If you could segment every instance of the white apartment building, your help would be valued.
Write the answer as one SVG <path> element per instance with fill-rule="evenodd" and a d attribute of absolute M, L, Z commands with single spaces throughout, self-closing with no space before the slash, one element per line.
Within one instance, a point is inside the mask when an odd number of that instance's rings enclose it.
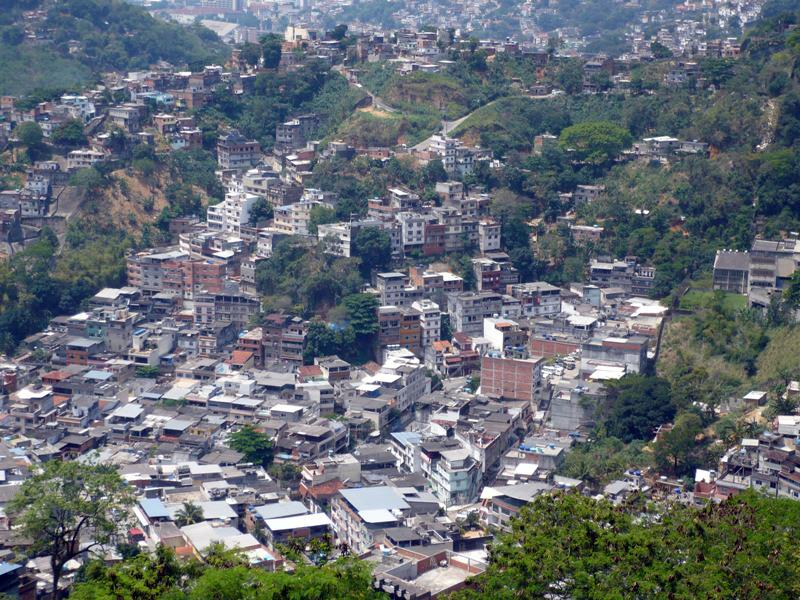
<path fill-rule="evenodd" d="M 250 220 L 250 214 L 253 207 L 260 197 L 247 193 L 238 188 L 226 193 L 225 200 L 219 204 L 207 207 L 207 222 L 210 230 L 240 233 L 242 226 L 247 226 Z"/>
<path fill-rule="evenodd" d="M 317 226 L 318 239 L 325 242 L 324 247 L 326 253 L 344 257 L 351 257 L 353 230 L 351 223 L 343 222 L 338 223 L 322 224 Z"/>
<path fill-rule="evenodd" d="M 332 205 L 315 200 L 304 200 L 294 204 L 286 205 L 275 208 L 273 225 L 276 230 L 291 235 L 309 235 L 308 227 L 310 222 L 311 214 L 312 209 L 317 206 L 322 206 L 332 208 Z"/>
<path fill-rule="evenodd" d="M 481 219 L 478 223 L 478 231 L 479 249 L 483 253 L 501 250 L 501 227 L 499 223 L 492 219 Z"/>
<path fill-rule="evenodd" d="M 86 96 L 80 95 L 62 95 L 60 102 L 65 107 L 70 117 L 86 122 L 90 120 L 95 116 L 96 112 L 95 106 Z"/>
<path fill-rule="evenodd" d="M 439 305 L 432 301 L 427 299 L 413 302 L 411 306 L 415 309 L 420 312 L 420 321 L 422 333 L 421 342 L 423 349 L 429 346 L 435 341 L 440 340 L 441 330 L 441 313 Z"/>
<path fill-rule="evenodd" d="M 402 245 L 405 250 L 409 250 L 417 247 L 421 248 L 424 243 L 424 239 L 425 227 L 427 220 L 426 216 L 413 212 L 402 212 L 396 217 L 402 228 Z"/>
<path fill-rule="evenodd" d="M 72 171 L 90 167 L 104 160 L 106 156 L 101 152 L 90 149 L 80 149 L 69 152 L 67 159 L 67 167 L 69 171 Z"/>

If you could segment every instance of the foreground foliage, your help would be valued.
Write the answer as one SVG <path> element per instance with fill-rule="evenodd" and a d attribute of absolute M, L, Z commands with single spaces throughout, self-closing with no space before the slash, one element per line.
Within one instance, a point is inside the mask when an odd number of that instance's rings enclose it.
<path fill-rule="evenodd" d="M 197 561 L 179 562 L 172 550 L 160 546 L 153 556 L 141 555 L 112 567 L 107 567 L 99 561 L 91 563 L 84 571 L 83 582 L 76 586 L 70 598 L 77 600 L 272 600 L 291 598 L 295 600 L 363 600 L 386 597 L 372 589 L 370 571 L 366 563 L 343 558 L 322 567 L 299 566 L 294 573 L 272 572 L 246 566 L 228 551 L 217 552 L 217 557 L 207 557 L 205 566 Z"/>
<path fill-rule="evenodd" d="M 477 589 L 456 593 L 457 600 L 477 598 L 508 599 L 515 598 L 783 598 L 796 597 L 800 590 L 800 570 L 795 540 L 800 532 L 800 503 L 787 499 L 769 499 L 748 492 L 721 504 L 699 509 L 677 506 L 661 511 L 637 501 L 617 508 L 606 501 L 597 501 L 574 494 L 541 497 L 522 511 L 509 534 L 502 535 L 491 550 L 489 570 L 474 580 Z"/>
<path fill-rule="evenodd" d="M 124 509 L 134 501 L 131 491 L 113 466 L 72 462 L 51 461 L 44 464 L 40 472 L 25 481 L 9 506 L 9 512 L 16 517 L 15 522 L 21 535 L 32 540 L 30 551 L 35 555 L 49 556 L 53 576 L 51 596 L 54 600 L 58 598 L 59 581 L 65 565 L 68 561 L 102 545 L 113 541 L 124 521 Z M 87 537 L 92 543 L 86 544 Z"/>

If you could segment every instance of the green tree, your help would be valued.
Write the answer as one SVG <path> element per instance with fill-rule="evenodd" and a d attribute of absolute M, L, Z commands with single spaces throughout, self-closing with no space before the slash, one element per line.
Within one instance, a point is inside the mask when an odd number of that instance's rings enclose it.
<path fill-rule="evenodd" d="M 382 270 L 390 267 L 392 254 L 391 241 L 388 233 L 377 227 L 363 227 L 358 229 L 353 241 L 353 255 L 361 259 L 360 270 L 363 277 L 367 280 L 373 270 Z"/>
<path fill-rule="evenodd" d="M 334 28 L 330 33 L 331 40 L 332 39 L 340 41 L 344 39 L 347 33 L 348 27 L 346 24 L 337 24 Z"/>
<path fill-rule="evenodd" d="M 107 600 L 123 598 L 133 600 L 163 600 L 169 598 L 181 598 L 180 588 L 186 580 L 193 580 L 200 574 L 194 563 L 180 564 L 173 549 L 159 544 L 153 553 L 143 553 L 109 567 L 101 560 L 90 561 L 84 570 L 82 580 L 70 591 L 70 600 Z"/>
<path fill-rule="evenodd" d="M 262 47 L 257 44 L 248 42 L 243 44 L 240 50 L 240 56 L 248 66 L 254 67 L 258 65 L 262 55 Z"/>
<path fill-rule="evenodd" d="M 74 119 L 69 119 L 57 127 L 51 134 L 50 138 L 53 144 L 73 147 L 82 145 L 86 143 L 83 124 L 80 120 Z"/>
<path fill-rule="evenodd" d="M 204 517 L 202 508 L 198 505 L 190 501 L 188 502 L 184 502 L 181 508 L 175 513 L 175 522 L 178 527 L 182 527 L 198 523 L 203 520 Z"/>
<path fill-rule="evenodd" d="M 448 175 L 441 160 L 439 159 L 435 159 L 428 162 L 428 163 L 424 168 L 422 174 L 422 180 L 427 185 L 434 185 L 438 182 L 443 182 L 448 180 Z"/>
<path fill-rule="evenodd" d="M 583 67 L 580 60 L 574 59 L 565 59 L 559 67 L 556 74 L 556 80 L 559 86 L 568 94 L 579 94 L 583 88 Z"/>
<path fill-rule="evenodd" d="M 143 365 L 138 367 L 137 367 L 135 372 L 137 377 L 153 379 L 157 378 L 160 374 L 160 370 L 159 367 Z"/>
<path fill-rule="evenodd" d="M 278 480 L 279 484 L 282 482 L 285 483 L 292 483 L 298 481 L 300 477 L 300 469 L 295 465 L 291 463 L 273 463 L 268 470 L 269 475 L 274 479 Z"/>
<path fill-rule="evenodd" d="M 272 69 L 277 68 L 281 60 L 282 44 L 282 39 L 279 35 L 269 34 L 269 35 L 262 37 L 260 41 L 262 52 L 264 67 Z"/>
<path fill-rule="evenodd" d="M 671 395 L 671 385 L 666 379 L 636 374 L 630 374 L 609 386 L 607 405 L 605 409 L 605 426 L 609 435 L 616 437 L 627 443 L 633 440 L 647 440 L 652 438 L 656 427 L 672 420 L 675 414 L 675 408 Z"/>
<path fill-rule="evenodd" d="M 559 473 L 566 476 L 582 480 L 591 488 L 598 489 L 612 480 L 622 477 L 625 471 L 631 468 L 643 468 L 649 465 L 651 455 L 643 450 L 644 443 L 640 442 L 632 442 L 627 445 L 617 438 L 601 436 L 589 442 L 578 444 L 573 450 L 568 453 Z"/>
<path fill-rule="evenodd" d="M 256 430 L 252 425 L 245 425 L 229 436 L 228 441 L 229 447 L 243 454 L 247 461 L 264 466 L 271 464 L 273 459 L 273 445 L 269 437 L 265 434 Z"/>
<path fill-rule="evenodd" d="M 312 364 L 315 357 L 337 354 L 339 350 L 335 331 L 328 324 L 319 319 L 314 319 L 309 324 L 305 340 L 303 355 L 305 364 Z"/>
<path fill-rule="evenodd" d="M 105 185 L 105 180 L 101 173 L 94 167 L 89 167 L 78 170 L 70 176 L 69 184 L 73 186 L 85 188 L 87 191 L 92 192 L 96 191 Z"/>
<path fill-rule="evenodd" d="M 541 598 L 737 598 L 794 597 L 800 584 L 800 570 L 797 566 L 795 539 L 800 530 L 800 504 L 788 499 L 769 499 L 749 491 L 717 505 L 711 504 L 701 509 L 674 503 L 666 507 L 648 506 L 634 498 L 628 505 L 617 507 L 604 500 L 598 501 L 573 493 L 540 496 L 521 510 L 519 518 L 512 521 L 511 532 L 497 537 L 490 551 L 488 569 L 473 580 L 473 586 L 452 596 L 453 600 Z"/>
<path fill-rule="evenodd" d="M 787 305 L 794 309 L 800 308 L 800 270 L 796 270 L 793 274 L 783 293 L 783 298 Z"/>
<path fill-rule="evenodd" d="M 570 150 L 577 160 L 599 165 L 608 164 L 621 154 L 622 150 L 630 146 L 632 139 L 628 130 L 614 123 L 606 121 L 588 121 L 568 127 L 561 132 L 560 143 L 565 150 Z"/>
<path fill-rule="evenodd" d="M 672 429 L 661 435 L 655 446 L 655 460 L 660 469 L 671 472 L 675 475 L 681 475 L 690 474 L 695 466 L 698 455 L 698 444 L 696 440 L 698 436 L 702 431 L 702 420 L 697 414 L 687 412 L 678 416 L 673 425 Z"/>
<path fill-rule="evenodd" d="M 374 335 L 378 330 L 377 310 L 379 305 L 378 299 L 374 295 L 361 293 L 350 295 L 344 298 L 343 303 L 347 311 L 347 317 L 350 325 L 357 336 L 362 339 Z"/>
<path fill-rule="evenodd" d="M 43 464 L 39 470 L 22 484 L 8 507 L 20 534 L 32 541 L 30 551 L 36 555 L 48 556 L 53 575 L 51 599 L 59 600 L 59 585 L 64 566 L 69 560 L 87 553 L 93 548 L 112 542 L 123 530 L 126 510 L 133 501 L 132 492 L 113 466 L 100 464 L 87 464 L 75 462 L 50 461 Z M 91 536 L 91 543 L 84 545 L 83 536 Z"/>
<path fill-rule="evenodd" d="M 9 26 L 0 29 L 0 39 L 5 44 L 9 46 L 16 46 L 22 43 L 25 38 L 25 31 L 15 26 Z"/>
<path fill-rule="evenodd" d="M 249 224 L 254 227 L 260 223 L 272 219 L 274 215 L 273 207 L 263 198 L 259 198 L 253 205 L 250 210 Z"/>
<path fill-rule="evenodd" d="M 43 133 L 41 127 L 38 123 L 31 121 L 20 123 L 15 130 L 15 134 L 20 143 L 29 149 L 42 143 L 43 139 Z"/>
<path fill-rule="evenodd" d="M 321 224 L 326 224 L 333 223 L 337 221 L 336 213 L 335 209 L 322 205 L 318 205 L 311 208 L 308 229 L 309 233 L 316 235 L 318 231 L 317 227 Z"/>
<path fill-rule="evenodd" d="M 650 48 L 654 58 L 658 59 L 662 59 L 671 58 L 673 55 L 672 51 L 667 47 L 657 41 L 651 43 Z"/>

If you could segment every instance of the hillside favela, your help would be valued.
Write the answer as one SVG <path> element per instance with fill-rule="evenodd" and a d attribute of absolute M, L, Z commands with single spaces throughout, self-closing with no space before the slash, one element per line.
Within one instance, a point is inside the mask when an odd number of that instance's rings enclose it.
<path fill-rule="evenodd" d="M 800 598 L 800 0 L 0 0 L 0 600 L 526 600 L 651 599 L 778 600 Z"/>

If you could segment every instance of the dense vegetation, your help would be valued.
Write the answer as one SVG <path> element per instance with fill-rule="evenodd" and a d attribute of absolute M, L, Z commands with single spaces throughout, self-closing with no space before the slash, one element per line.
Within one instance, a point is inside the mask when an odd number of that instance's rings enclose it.
<path fill-rule="evenodd" d="M 701 509 L 682 505 L 654 506 L 636 496 L 620 507 L 572 493 L 540 496 L 513 520 L 510 533 L 500 534 L 490 551 L 490 562 L 486 572 L 472 579 L 469 587 L 448 596 L 454 600 L 478 598 L 642 598 L 710 597 L 727 599 L 795 597 L 800 589 L 800 576 L 795 545 L 800 519 L 800 504 L 788 499 L 768 499 L 748 491 L 719 505 L 711 504 Z M 292 598 L 305 599 L 384 598 L 383 592 L 374 591 L 367 562 L 342 558 L 319 567 L 299 565 L 293 573 L 267 571 L 247 566 L 242 556 L 213 544 L 204 554 L 204 561 L 178 561 L 172 551 L 160 546 L 153 555 L 135 555 L 109 567 L 101 561 L 90 561 L 82 570 L 71 597 L 81 600 L 104 600 L 112 598 L 163 599 L 249 599 Z"/>
<path fill-rule="evenodd" d="M 273 145 L 276 125 L 298 114 L 314 112 L 320 115 L 321 123 L 317 136 L 320 140 L 348 117 L 364 96 L 364 92 L 350 88 L 344 78 L 321 61 L 311 61 L 300 70 L 286 72 L 272 70 L 259 73 L 255 80 L 253 92 L 241 98 L 228 90 L 220 89 L 209 104 L 198 112 L 201 128 L 212 133 L 204 138 L 207 147 L 212 147 L 216 140 L 215 134 L 219 125 L 235 126 L 245 135 L 259 141 L 266 149 Z"/>
<path fill-rule="evenodd" d="M 294 572 L 279 571 L 273 572 L 248 566 L 244 557 L 214 546 L 208 551 L 203 564 L 198 561 L 179 561 L 172 550 L 159 546 L 154 555 L 140 555 L 108 568 L 100 561 L 89 563 L 83 574 L 83 581 L 76 586 L 70 597 L 79 600 L 109 600 L 113 598 L 127 598 L 141 600 L 207 600 L 212 598 L 220 600 L 267 600 L 281 598 L 295 598 L 305 600 L 357 600 L 378 599 L 386 597 L 372 588 L 370 572 L 366 564 L 352 559 L 344 559 L 319 567 L 299 565 Z"/>
<path fill-rule="evenodd" d="M 648 507 L 644 500 L 634 500 L 623 506 L 615 507 L 605 500 L 597 501 L 572 493 L 541 497 L 522 509 L 509 534 L 501 535 L 490 551 L 490 567 L 473 581 L 478 587 L 454 594 L 455 599 L 570 598 L 781 598 L 795 597 L 800 590 L 800 572 L 794 540 L 800 526 L 800 504 L 790 499 L 767 499 L 749 491 L 719 505 L 711 504 L 702 509 L 677 505 L 666 508 Z"/>
<path fill-rule="evenodd" d="M 38 88 L 53 89 L 87 83 L 95 74 L 103 71 L 144 69 L 161 60 L 180 66 L 188 64 L 196 67 L 223 60 L 227 53 L 225 47 L 210 30 L 197 26 L 187 28 L 155 19 L 142 8 L 120 0 L 67 0 L 56 3 L 49 0 L 19 3 L 0 13 L 0 90 L 3 94 L 26 93 Z M 50 44 L 35 46 L 26 41 L 20 18 L 20 11 L 34 8 L 46 11 L 46 18 L 31 25 L 32 33 L 50 38 Z"/>
<path fill-rule="evenodd" d="M 44 328 L 50 318 L 56 315 L 75 312 L 83 299 L 107 285 L 123 285 L 125 276 L 124 255 L 132 241 L 119 231 L 104 230 L 96 224 L 87 227 L 87 221 L 77 221 L 70 225 L 63 247 L 59 248 L 58 240 L 52 230 L 44 229 L 39 239 L 7 261 L 0 262 L 0 352 L 11 352 L 24 337 Z"/>

